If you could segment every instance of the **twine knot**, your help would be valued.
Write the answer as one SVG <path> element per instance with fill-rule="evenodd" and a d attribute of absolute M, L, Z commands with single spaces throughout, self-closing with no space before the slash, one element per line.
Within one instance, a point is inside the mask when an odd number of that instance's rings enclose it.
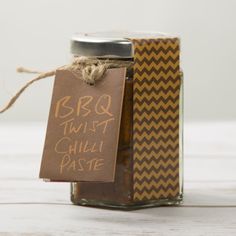
<path fill-rule="evenodd" d="M 87 58 L 82 56 L 83 57 L 79 57 L 75 58 L 71 65 L 72 66 L 70 66 L 66 68 L 73 72 L 79 71 L 79 73 L 83 76 L 79 76 L 80 79 L 91 85 L 94 85 L 97 80 L 101 79 L 104 75 L 108 67 L 108 63 L 107 65 L 105 60 L 105 62 L 101 62 L 100 60 Z"/>

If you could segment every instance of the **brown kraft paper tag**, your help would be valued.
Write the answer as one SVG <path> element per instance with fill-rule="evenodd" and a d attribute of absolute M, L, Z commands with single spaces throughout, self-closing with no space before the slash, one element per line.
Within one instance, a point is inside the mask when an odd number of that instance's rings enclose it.
<path fill-rule="evenodd" d="M 113 182 L 115 175 L 116 158 L 117 154 L 120 124 L 124 92 L 126 68 L 116 68 L 114 69 L 108 69 L 104 77 L 97 81 L 95 85 L 90 85 L 81 80 L 78 76 L 67 70 L 58 70 L 56 74 L 50 111 L 46 137 L 40 172 L 40 178 L 46 179 L 52 181 L 66 181 L 70 182 L 77 181 L 90 181 Z"/>

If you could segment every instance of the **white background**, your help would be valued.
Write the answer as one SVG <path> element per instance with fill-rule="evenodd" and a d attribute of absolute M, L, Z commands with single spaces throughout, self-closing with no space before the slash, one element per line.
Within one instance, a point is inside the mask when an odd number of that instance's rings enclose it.
<path fill-rule="evenodd" d="M 236 101 L 236 78 L 235 74 L 236 62 L 236 13 L 236 0 L 200 0 L 196 1 L 190 0 L 147 0 L 143 1 L 135 0 L 102 0 L 96 1 L 86 0 L 19 0 L 0 0 L 0 105 L 3 106 L 22 85 L 32 78 L 32 75 L 17 74 L 15 69 L 18 65 L 45 71 L 67 63 L 70 59 L 69 48 L 69 43 L 71 35 L 76 32 L 85 32 L 111 30 L 145 30 L 158 31 L 176 34 L 182 38 L 182 65 L 185 75 L 185 121 L 206 120 L 231 120 L 236 118 L 235 99 Z M 52 89 L 53 78 L 48 78 L 34 85 L 20 98 L 12 109 L 0 116 L 0 122 L 7 121 L 46 121 L 48 114 Z"/>

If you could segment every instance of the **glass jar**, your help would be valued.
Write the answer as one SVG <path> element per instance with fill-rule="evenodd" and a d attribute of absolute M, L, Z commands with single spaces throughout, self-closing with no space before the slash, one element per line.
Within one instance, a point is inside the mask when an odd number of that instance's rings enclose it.
<path fill-rule="evenodd" d="M 134 209 L 144 207 L 163 205 L 170 205 L 179 204 L 182 200 L 183 195 L 182 160 L 182 84 L 182 76 L 181 76 L 179 116 L 179 182 L 178 180 L 179 188 L 178 194 L 174 198 L 168 197 L 138 201 L 134 199 L 133 184 L 133 167 L 134 163 L 133 158 L 133 70 L 127 70 L 127 71 L 121 121 L 120 130 L 115 176 L 115 181 L 110 183 L 92 182 L 75 182 L 71 183 L 71 201 L 77 205 L 84 205 L 100 207 L 104 207 L 126 209 Z M 163 37 L 163 35 L 157 34 L 139 34 L 104 32 L 105 33 L 83 34 L 78 34 L 73 37 L 71 41 L 71 51 L 74 57 L 80 56 L 93 57 L 108 60 L 133 60 L 133 55 L 132 42 L 126 38 L 148 37 L 149 38 Z"/>

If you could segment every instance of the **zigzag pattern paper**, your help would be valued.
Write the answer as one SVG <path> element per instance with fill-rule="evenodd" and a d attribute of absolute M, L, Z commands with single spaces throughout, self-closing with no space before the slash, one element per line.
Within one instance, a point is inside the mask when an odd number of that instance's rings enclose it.
<path fill-rule="evenodd" d="M 179 54 L 179 38 L 159 38 L 157 39 L 132 39 L 134 54 L 134 61 L 133 108 L 133 180 L 133 197 L 135 201 L 139 201 L 152 200 L 164 198 L 173 198 L 179 195 L 179 105 L 180 83 Z"/>

